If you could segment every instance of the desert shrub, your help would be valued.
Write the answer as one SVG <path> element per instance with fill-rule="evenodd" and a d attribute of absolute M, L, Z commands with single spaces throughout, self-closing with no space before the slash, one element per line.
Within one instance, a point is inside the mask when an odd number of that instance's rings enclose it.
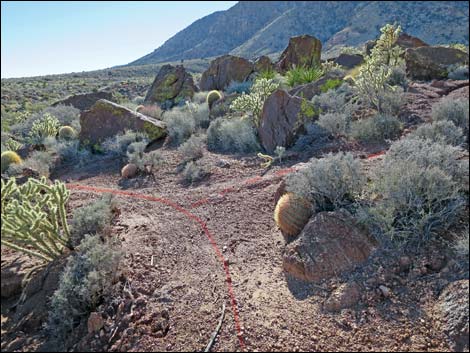
<path fill-rule="evenodd" d="M 51 298 L 49 315 L 47 323 L 47 329 L 52 339 L 60 345 L 64 345 L 68 337 L 80 323 L 87 319 L 90 312 L 94 310 L 103 298 L 112 295 L 112 286 L 117 280 L 120 259 L 122 255 L 115 244 L 103 242 L 98 235 L 87 235 L 80 244 L 77 252 L 70 257 L 60 279 L 59 286 Z"/>
<path fill-rule="evenodd" d="M 178 148 L 178 152 L 182 155 L 184 161 L 189 161 L 198 159 L 203 157 L 205 142 L 206 144 L 206 136 L 200 135 L 192 135 L 189 139 Z"/>
<path fill-rule="evenodd" d="M 359 73 L 355 81 L 355 85 L 357 96 L 365 103 L 375 109 L 380 113 L 392 113 L 387 109 L 388 105 L 386 102 L 390 100 L 390 96 L 398 87 L 392 87 L 388 82 L 392 74 L 393 68 L 399 66 L 402 62 L 402 58 L 403 51 L 396 43 L 401 31 L 400 26 L 396 27 L 388 24 L 381 29 L 382 34 L 371 52 L 370 56 L 367 56 L 363 65 L 359 68 Z"/>
<path fill-rule="evenodd" d="M 469 66 L 467 65 L 455 65 L 453 66 L 452 66 L 447 69 L 448 73 L 448 77 L 449 79 L 458 80 L 468 80 L 469 78 Z"/>
<path fill-rule="evenodd" d="M 435 121 L 431 123 L 421 125 L 414 131 L 407 136 L 407 138 L 417 138 L 428 139 L 434 142 L 444 144 L 448 144 L 452 145 L 457 146 L 464 144 L 466 139 L 462 129 L 455 126 L 453 122 L 445 120 L 441 120 L 439 121 Z"/>
<path fill-rule="evenodd" d="M 108 153 L 121 156 L 125 156 L 127 152 L 128 147 L 131 143 L 138 142 L 147 142 L 147 139 L 144 133 L 128 130 L 123 133 L 115 136 L 104 141 L 102 145 L 105 152 Z"/>
<path fill-rule="evenodd" d="M 210 150 L 222 152 L 247 153 L 257 151 L 260 149 L 255 130 L 248 119 L 233 118 L 229 119 L 219 118 L 213 121 L 212 121 L 207 131 L 207 145 Z"/>
<path fill-rule="evenodd" d="M 328 113 L 320 114 L 317 124 L 325 129 L 334 135 L 345 135 L 349 129 L 350 123 L 350 118 L 347 114 L 339 113 Z"/>
<path fill-rule="evenodd" d="M 58 119 L 51 115 L 47 113 L 42 118 L 33 122 L 30 133 L 29 132 L 30 141 L 35 144 L 41 144 L 45 138 L 50 137 L 54 137 L 57 135 L 60 125 Z"/>
<path fill-rule="evenodd" d="M 313 97 L 311 101 L 313 104 L 320 112 L 325 113 L 329 112 L 334 113 L 339 113 L 344 114 L 350 116 L 357 108 L 357 103 L 352 99 L 354 93 L 352 88 L 348 83 L 344 83 L 335 90 L 330 90 L 320 94 Z"/>
<path fill-rule="evenodd" d="M 408 85 L 408 81 L 406 77 L 406 73 L 405 66 L 403 65 L 398 65 L 400 66 L 396 66 L 392 67 L 390 75 L 388 78 L 387 83 L 392 86 L 399 86 L 405 89 Z"/>
<path fill-rule="evenodd" d="M 302 152 L 311 149 L 319 148 L 323 147 L 327 140 L 330 135 L 329 131 L 316 123 L 308 123 L 304 125 L 305 129 L 305 134 L 300 135 L 292 148 L 293 151 Z"/>
<path fill-rule="evenodd" d="M 232 81 L 229 85 L 225 90 L 226 94 L 236 93 L 240 93 L 238 94 L 244 93 L 248 94 L 250 91 L 251 87 L 253 83 L 252 81 L 243 81 L 245 82 Z"/>
<path fill-rule="evenodd" d="M 260 119 L 263 106 L 265 101 L 279 86 L 279 84 L 272 82 L 274 81 L 263 79 L 256 80 L 251 89 L 251 94 L 243 94 L 235 99 L 230 106 L 230 110 L 231 109 L 238 112 L 247 113 L 251 114 L 255 126 L 259 126 Z"/>
<path fill-rule="evenodd" d="M 365 183 L 365 178 L 361 170 L 361 166 L 359 161 L 355 159 L 351 153 L 343 153 L 333 154 L 331 153 L 320 159 L 315 159 L 310 160 L 307 167 L 295 173 L 289 175 L 286 180 L 286 190 L 309 199 L 313 201 L 319 210 L 330 210 L 351 204 L 361 192 Z"/>
<path fill-rule="evenodd" d="M 452 122 L 457 126 L 463 129 L 464 133 L 468 135 L 469 127 L 469 103 L 468 99 L 463 98 L 457 99 L 446 98 L 437 103 L 432 106 L 432 117 L 433 121 L 448 120 Z"/>
<path fill-rule="evenodd" d="M 132 102 L 137 105 L 141 105 L 144 104 L 145 97 L 141 96 L 136 96 L 136 97 L 132 99 Z"/>
<path fill-rule="evenodd" d="M 343 80 L 339 79 L 328 79 L 320 88 L 321 92 L 325 93 L 326 92 L 330 90 L 338 88 L 343 82 Z"/>
<path fill-rule="evenodd" d="M 165 113 L 163 117 L 167 125 L 167 133 L 171 140 L 172 145 L 178 146 L 188 139 L 196 129 L 196 124 L 193 117 L 191 113 L 181 108 L 173 108 L 173 109 Z"/>
<path fill-rule="evenodd" d="M 465 200 L 460 194 L 459 183 L 438 166 L 421 164 L 413 159 L 404 158 L 399 160 L 392 158 L 385 158 L 375 177 L 374 192 L 381 196 L 377 204 L 370 209 L 370 220 L 376 224 L 381 234 L 408 245 L 418 245 L 434 236 L 440 232 L 449 228 L 457 222 L 465 208 Z"/>
<path fill-rule="evenodd" d="M 382 142 L 386 140 L 392 140 L 397 138 L 400 136 L 401 128 L 401 124 L 396 117 L 379 114 L 373 117 L 352 122 L 350 136 L 359 141 L 368 143 L 375 142 Z"/>
<path fill-rule="evenodd" d="M 91 152 L 87 149 L 80 146 L 80 142 L 77 140 L 65 141 L 57 140 L 54 138 L 46 138 L 44 141 L 44 145 L 48 153 L 52 156 L 56 155 L 59 159 L 56 163 L 63 164 L 73 164 L 81 166 L 86 163 L 90 161 L 91 157 Z"/>
<path fill-rule="evenodd" d="M 340 54 L 347 54 L 354 55 L 356 54 L 363 55 L 363 51 L 359 48 L 350 46 L 342 46 L 340 49 Z"/>
<path fill-rule="evenodd" d="M 207 104 L 199 104 L 188 102 L 187 101 L 186 106 L 183 110 L 188 112 L 192 117 L 194 121 L 196 129 L 197 128 L 202 128 L 207 129 L 210 123 L 209 108 Z"/>
<path fill-rule="evenodd" d="M 192 98 L 192 102 L 199 104 L 205 103 L 207 98 L 207 96 L 209 92 L 205 91 L 201 91 L 199 92 L 195 92 Z"/>
<path fill-rule="evenodd" d="M 316 81 L 322 77 L 324 73 L 321 67 L 319 66 L 303 67 L 305 66 L 295 66 L 286 72 L 287 84 L 291 87 Z"/>
<path fill-rule="evenodd" d="M 186 165 L 181 175 L 182 176 L 182 180 L 184 183 L 191 184 L 198 182 L 204 179 L 210 174 L 208 170 L 206 165 L 198 161 L 191 161 L 186 164 Z"/>
<path fill-rule="evenodd" d="M 7 174 L 12 175 L 16 175 L 21 174 L 22 169 L 31 169 L 39 173 L 40 176 L 49 177 L 51 168 L 56 163 L 56 159 L 51 152 L 45 151 L 34 151 L 20 164 L 11 165 L 9 169 L 7 170 Z"/>
<path fill-rule="evenodd" d="M 453 242 L 452 247 L 454 251 L 460 259 L 461 258 L 466 259 L 466 260 L 468 264 L 469 258 L 469 231 L 468 224 L 466 228 L 462 230 L 460 234 L 456 236 L 455 240 Z"/>
<path fill-rule="evenodd" d="M 113 212 L 118 205 L 111 195 L 103 195 L 100 199 L 74 210 L 72 216 L 70 223 L 71 245 L 74 247 L 78 246 L 86 234 L 96 234 L 102 232 L 106 226 L 110 225 L 110 223 L 113 217 Z"/>
<path fill-rule="evenodd" d="M 136 111 L 144 115 L 157 119 L 161 119 L 162 113 L 162 112 L 161 108 L 157 105 L 141 105 L 136 108 Z"/>
<path fill-rule="evenodd" d="M 58 181 L 51 185 L 43 177 L 39 180 L 31 178 L 25 183 L 18 186 L 15 178 L 10 178 L 7 182 L 1 181 L 1 244 L 48 262 L 60 256 L 63 249 L 69 246 L 70 235 L 67 221 L 65 208 L 70 194 L 64 184 Z"/>
<path fill-rule="evenodd" d="M 444 144 L 436 143 L 430 140 L 415 138 L 409 138 L 396 141 L 391 145 L 384 159 L 391 165 L 398 161 L 404 161 L 417 164 L 421 168 L 425 169 L 427 168 L 436 167 L 443 171 L 457 181 L 463 184 L 466 179 L 468 180 L 468 161 L 458 159 L 463 152 L 461 148 Z"/>
<path fill-rule="evenodd" d="M 128 146 L 127 153 L 128 162 L 136 165 L 138 169 L 142 171 L 151 172 L 156 168 L 163 164 L 163 157 L 159 151 L 144 152 L 147 144 L 144 142 L 133 142 Z"/>

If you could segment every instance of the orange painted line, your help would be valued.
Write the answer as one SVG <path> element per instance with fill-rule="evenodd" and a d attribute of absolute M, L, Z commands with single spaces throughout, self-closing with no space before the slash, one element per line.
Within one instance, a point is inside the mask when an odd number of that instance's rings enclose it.
<path fill-rule="evenodd" d="M 243 184 L 253 184 L 261 180 L 263 180 L 263 177 L 259 176 L 258 176 L 245 180 Z"/>
<path fill-rule="evenodd" d="M 129 192 L 125 191 L 106 188 L 100 188 L 75 184 L 68 184 L 67 188 L 72 190 L 89 191 L 99 193 L 110 193 L 116 195 L 162 203 L 173 208 L 187 217 L 200 225 L 208 239 L 221 263 L 222 263 L 226 277 L 226 281 L 231 302 L 232 312 L 233 312 L 236 331 L 241 350 L 245 350 L 245 345 L 241 329 L 238 308 L 233 288 L 228 261 L 223 256 L 206 224 L 203 220 L 172 201 L 166 199 L 133 192 Z"/>

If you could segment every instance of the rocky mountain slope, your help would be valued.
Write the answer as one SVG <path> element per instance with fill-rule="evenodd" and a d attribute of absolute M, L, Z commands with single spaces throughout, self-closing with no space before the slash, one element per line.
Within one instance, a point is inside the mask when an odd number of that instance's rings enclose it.
<path fill-rule="evenodd" d="M 420 38 L 430 44 L 459 42 L 468 44 L 469 37 L 468 32 L 469 3 L 456 1 L 448 2 L 441 1 L 431 2 L 418 1 L 402 2 L 362 1 L 294 1 L 240 1 L 230 9 L 213 13 L 195 22 L 168 40 L 153 52 L 128 65 L 140 65 L 184 59 L 204 58 L 230 53 L 236 55 L 252 58 L 265 54 L 277 53 L 284 49 L 286 43 L 290 37 L 303 34 L 313 35 L 321 40 L 326 51 L 331 50 L 339 46 L 349 45 L 356 46 L 378 35 L 380 27 L 387 23 L 398 22 L 404 31 Z"/>

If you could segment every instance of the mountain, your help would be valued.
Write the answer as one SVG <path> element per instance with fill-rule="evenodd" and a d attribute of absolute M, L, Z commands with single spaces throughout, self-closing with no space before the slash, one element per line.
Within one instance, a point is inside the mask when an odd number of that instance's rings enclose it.
<path fill-rule="evenodd" d="M 228 10 L 216 12 L 200 19 L 175 35 L 154 51 L 128 65 L 141 65 L 180 60 L 213 57 L 229 53 L 252 59 L 261 55 L 277 53 L 285 48 L 290 37 L 303 34 L 310 34 L 322 40 L 324 51 L 331 51 L 340 46 L 357 46 L 379 35 L 379 30 L 384 24 L 396 22 L 401 25 L 404 31 L 431 44 L 458 43 L 469 44 L 469 1 L 295 1 L 240 1 Z"/>

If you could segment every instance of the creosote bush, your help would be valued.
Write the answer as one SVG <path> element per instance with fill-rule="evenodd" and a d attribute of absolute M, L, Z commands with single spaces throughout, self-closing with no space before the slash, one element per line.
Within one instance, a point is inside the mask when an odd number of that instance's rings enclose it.
<path fill-rule="evenodd" d="M 326 210 L 330 210 L 349 205 L 354 202 L 355 198 L 361 193 L 365 183 L 365 177 L 361 170 L 361 166 L 359 161 L 355 159 L 351 153 L 343 153 L 333 154 L 331 153 L 320 159 L 311 159 L 306 168 L 289 175 L 286 180 L 286 190 L 315 202 L 318 211 Z"/>
<path fill-rule="evenodd" d="M 189 161 L 182 172 L 182 181 L 188 184 L 192 184 L 196 182 L 198 182 L 206 178 L 210 173 L 208 169 L 207 170 L 207 166 L 199 161 Z"/>
<path fill-rule="evenodd" d="M 183 108 L 174 108 L 163 115 L 164 120 L 167 124 L 167 131 L 171 141 L 171 145 L 178 146 L 184 142 L 192 135 L 196 128 L 196 124 L 192 114 Z"/>
<path fill-rule="evenodd" d="M 350 134 L 353 138 L 362 142 L 382 142 L 386 140 L 392 140 L 397 138 L 400 136 L 401 128 L 401 124 L 396 117 L 379 114 L 374 117 L 355 121 L 351 124 L 351 130 Z"/>
<path fill-rule="evenodd" d="M 192 135 L 189 139 L 178 148 L 178 152 L 182 155 L 184 161 L 190 161 L 198 159 L 203 157 L 204 151 L 204 147 L 206 143 L 207 137 L 203 135 Z"/>
<path fill-rule="evenodd" d="M 433 121 L 438 121 L 447 120 L 452 122 L 458 127 L 462 128 L 466 136 L 469 131 L 469 103 L 468 99 L 464 98 L 456 99 L 449 98 L 445 98 L 432 106 L 432 117 Z"/>
<path fill-rule="evenodd" d="M 113 199 L 112 195 L 103 195 L 100 199 L 76 209 L 72 212 L 72 218 L 70 222 L 71 243 L 73 247 L 78 246 L 85 236 L 87 234 L 94 234 L 101 233 L 106 226 L 110 225 L 113 216 L 113 212 L 117 207 L 117 202 Z"/>
<path fill-rule="evenodd" d="M 211 123 L 207 131 L 207 141 L 208 149 L 213 151 L 237 153 L 246 153 L 258 151 L 260 147 L 257 139 L 255 130 L 248 119 L 242 119 L 236 117 L 232 118 L 219 118 L 211 122 Z"/>
<path fill-rule="evenodd" d="M 346 114 L 338 113 L 329 113 L 321 114 L 317 122 L 317 124 L 325 129 L 334 135 L 345 135 L 349 129 L 350 123 L 350 117 Z"/>
<path fill-rule="evenodd" d="M 49 315 L 47 325 L 47 329 L 52 339 L 61 347 L 65 346 L 67 339 L 80 324 L 99 304 L 102 299 L 113 294 L 113 284 L 117 281 L 119 274 L 119 265 L 122 254 L 116 244 L 102 241 L 99 235 L 87 235 L 80 244 L 77 251 L 69 258 L 65 269 L 61 276 L 58 289 L 54 293 L 51 299 Z"/>
<path fill-rule="evenodd" d="M 427 139 L 437 143 L 450 145 L 459 146 L 465 143 L 466 138 L 461 128 L 456 127 L 452 121 L 444 120 L 441 120 L 430 123 L 421 125 L 414 131 L 407 136 L 407 138 L 416 138 Z"/>

